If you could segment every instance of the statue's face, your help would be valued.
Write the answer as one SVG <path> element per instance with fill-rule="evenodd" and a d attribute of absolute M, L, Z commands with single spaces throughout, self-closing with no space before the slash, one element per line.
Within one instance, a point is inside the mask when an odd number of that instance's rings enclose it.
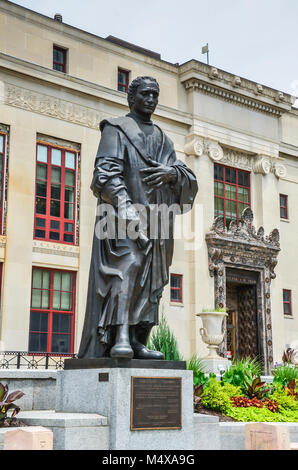
<path fill-rule="evenodd" d="M 155 109 L 158 103 L 158 99 L 159 93 L 158 89 L 155 83 L 151 81 L 144 80 L 138 87 L 132 101 L 131 108 L 133 111 L 147 119 L 151 116 Z"/>

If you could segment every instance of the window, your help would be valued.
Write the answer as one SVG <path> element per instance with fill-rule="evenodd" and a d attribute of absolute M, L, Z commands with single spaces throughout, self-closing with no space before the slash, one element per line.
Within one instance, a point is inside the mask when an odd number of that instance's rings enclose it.
<path fill-rule="evenodd" d="M 284 219 L 288 219 L 288 196 L 286 195 L 280 194 L 280 218 Z"/>
<path fill-rule="evenodd" d="M 6 167 L 6 140 L 7 136 L 4 132 L 2 134 L 0 130 L 0 233 L 3 234 L 4 220 L 4 211 L 5 189 Z"/>
<path fill-rule="evenodd" d="M 77 163 L 77 152 L 62 148 L 55 147 L 47 144 L 37 143 L 36 185 L 35 217 L 34 234 L 34 238 L 50 241 L 71 244 L 75 244 L 76 206 L 76 185 Z"/>
<path fill-rule="evenodd" d="M 170 300 L 173 302 L 182 302 L 183 297 L 182 296 L 182 275 L 175 274 L 171 274 L 170 285 Z"/>
<path fill-rule="evenodd" d="M 122 69 L 118 69 L 118 91 L 121 91 L 126 93 L 128 92 L 129 80 L 129 71 L 126 71 Z"/>
<path fill-rule="evenodd" d="M 291 290 L 289 290 L 283 289 L 283 311 L 284 315 L 292 315 L 292 301 Z"/>
<path fill-rule="evenodd" d="M 62 72 L 66 73 L 67 50 L 63 48 L 57 46 L 53 46 L 53 69 Z"/>
<path fill-rule="evenodd" d="M 33 268 L 31 296 L 31 305 L 29 335 L 29 352 L 73 353 L 74 333 L 75 280 L 75 273 L 66 271 L 62 271 L 38 268 Z"/>
<path fill-rule="evenodd" d="M 238 224 L 244 209 L 250 206 L 250 176 L 249 172 L 216 164 L 214 166 L 214 203 L 215 211 L 214 213 L 215 217 L 222 216 L 224 219 L 225 226 L 229 226 L 231 220 L 235 220 Z"/>

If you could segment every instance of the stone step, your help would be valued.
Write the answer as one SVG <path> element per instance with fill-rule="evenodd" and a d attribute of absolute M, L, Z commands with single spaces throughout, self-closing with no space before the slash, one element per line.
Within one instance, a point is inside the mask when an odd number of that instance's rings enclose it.
<path fill-rule="evenodd" d="M 93 413 L 75 413 L 55 412 L 55 410 L 34 410 L 32 411 L 23 411 L 18 414 L 18 419 L 30 426 L 42 426 L 53 431 L 53 446 L 54 450 L 109 450 L 109 429 L 107 417 Z"/>

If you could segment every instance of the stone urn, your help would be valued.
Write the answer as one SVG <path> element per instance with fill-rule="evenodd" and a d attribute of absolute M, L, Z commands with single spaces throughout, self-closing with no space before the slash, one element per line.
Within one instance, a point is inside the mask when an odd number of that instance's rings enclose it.
<path fill-rule="evenodd" d="M 209 352 L 208 356 L 204 359 L 222 359 L 217 353 L 218 346 L 223 340 L 224 333 L 222 331 L 222 325 L 224 317 L 228 316 L 227 312 L 221 311 L 209 311 L 197 314 L 202 320 L 203 326 L 200 330 L 200 333 L 203 340 L 208 346 Z"/>

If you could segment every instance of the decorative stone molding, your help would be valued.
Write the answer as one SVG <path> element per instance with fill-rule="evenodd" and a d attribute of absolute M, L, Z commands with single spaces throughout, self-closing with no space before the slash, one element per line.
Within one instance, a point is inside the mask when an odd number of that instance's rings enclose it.
<path fill-rule="evenodd" d="M 275 97 L 275 100 L 278 102 L 282 101 L 281 102 L 285 101 L 285 97 L 283 93 L 283 92 L 278 91 Z"/>
<path fill-rule="evenodd" d="M 193 139 L 185 145 L 184 150 L 185 154 L 189 155 L 193 155 L 198 156 L 198 157 L 202 155 L 204 151 L 204 141 L 202 138 L 198 137 Z"/>
<path fill-rule="evenodd" d="M 94 129 L 98 129 L 101 118 L 101 114 L 97 111 L 91 108 L 75 104 L 69 101 L 64 100 L 48 95 L 31 91 L 27 89 L 8 84 L 5 84 L 5 104 L 12 106 L 21 108 L 29 111 L 70 122 L 76 124 L 88 127 Z"/>
<path fill-rule="evenodd" d="M 217 162 L 217 161 L 230 166 L 249 171 L 253 171 L 254 161 L 254 156 L 248 154 L 244 152 L 238 151 L 221 146 L 218 142 L 207 139 L 198 136 L 193 138 L 184 146 L 184 151 L 187 155 L 191 155 L 200 156 L 204 153 L 207 154 L 212 161 Z"/>
<path fill-rule="evenodd" d="M 257 84 L 256 89 L 257 93 L 262 94 L 264 91 L 263 86 L 261 84 Z"/>
<path fill-rule="evenodd" d="M 197 79 L 193 78 L 183 82 L 186 90 L 194 89 L 206 94 L 213 95 L 222 100 L 230 102 L 234 104 L 243 106 L 254 109 L 256 111 L 261 112 L 279 117 L 280 117 L 283 111 L 273 105 L 265 103 L 260 102 L 253 98 L 240 95 L 230 90 L 226 90 L 211 84 L 205 83 Z M 279 99 L 275 101 L 278 102 L 282 101 Z M 235 86 L 232 82 L 230 86 Z M 258 92 L 257 88 L 254 92 Z"/>
<path fill-rule="evenodd" d="M 276 157 L 272 157 L 268 155 L 257 154 L 250 154 L 222 146 L 216 141 L 198 136 L 192 136 L 190 141 L 186 143 L 184 150 L 185 154 L 188 155 L 200 156 L 204 154 L 208 155 L 213 162 L 219 162 L 225 165 L 244 170 L 258 174 L 267 175 L 271 172 L 278 178 L 285 178 L 287 174 L 286 166 L 276 159 Z"/>
<path fill-rule="evenodd" d="M 224 157 L 224 152 L 222 148 L 217 142 L 211 141 L 207 141 L 206 144 L 207 153 L 210 158 L 215 162 L 222 161 Z"/>
<path fill-rule="evenodd" d="M 261 249 L 271 249 L 279 251 L 280 250 L 279 237 L 279 232 L 276 228 L 270 232 L 269 236 L 264 237 L 264 228 L 260 227 L 257 232 L 253 224 L 253 211 L 248 206 L 243 212 L 238 225 L 234 220 L 232 220 L 228 229 L 224 225 L 224 217 L 216 217 L 213 223 L 210 233 L 217 236 L 217 237 L 238 243 L 242 243 L 247 242 Z"/>
<path fill-rule="evenodd" d="M 212 79 L 218 79 L 219 77 L 218 69 L 216 67 L 212 67 L 210 72 L 209 77 Z"/>
<path fill-rule="evenodd" d="M 241 83 L 241 78 L 237 76 L 235 76 L 233 80 L 233 85 L 236 87 L 240 87 L 242 82 Z"/>
<path fill-rule="evenodd" d="M 223 164 L 241 169 L 248 170 L 246 171 L 251 171 L 253 170 L 254 160 L 254 156 L 243 152 L 227 148 L 223 148 L 224 154 L 222 161 Z"/>
<path fill-rule="evenodd" d="M 260 156 L 255 162 L 253 167 L 254 173 L 259 173 L 265 175 L 270 173 L 271 169 L 271 165 L 270 158 L 269 158 L 265 156 Z"/>
<path fill-rule="evenodd" d="M 287 170 L 285 166 L 285 165 L 282 164 L 277 162 L 278 163 L 275 163 L 273 171 L 276 176 L 276 177 L 281 178 L 285 178 L 287 174 Z"/>
<path fill-rule="evenodd" d="M 249 273 L 259 273 L 259 279 L 257 288 L 258 294 L 257 312 L 258 318 L 258 323 L 262 329 L 261 333 L 262 341 L 262 352 L 267 372 L 271 368 L 273 359 L 272 342 L 271 313 L 271 295 L 270 290 L 271 280 L 276 278 L 274 270 L 277 264 L 277 257 L 280 250 L 279 233 L 277 229 L 272 230 L 268 236 L 265 236 L 263 226 L 256 230 L 253 224 L 253 212 L 249 207 L 243 211 L 241 219 L 238 225 L 234 222 L 231 223 L 228 229 L 224 226 L 224 221 L 222 217 L 218 217 L 215 219 L 211 229 L 206 235 L 206 241 L 208 249 L 208 259 L 210 276 L 214 278 L 215 298 L 216 307 L 226 307 L 226 268 L 232 268 Z"/>
<path fill-rule="evenodd" d="M 34 252 L 48 254 L 52 255 L 65 256 L 76 258 L 79 258 L 79 247 L 71 245 L 61 244 L 56 243 L 33 240 L 33 246 L 32 251 Z"/>
<path fill-rule="evenodd" d="M 278 117 L 283 113 L 290 110 L 295 100 L 295 98 L 289 94 L 284 93 L 240 77 L 200 62 L 192 60 L 180 66 L 180 73 L 181 81 L 187 90 L 198 91 L 232 103 L 250 108 L 256 111 L 272 115 Z"/>

